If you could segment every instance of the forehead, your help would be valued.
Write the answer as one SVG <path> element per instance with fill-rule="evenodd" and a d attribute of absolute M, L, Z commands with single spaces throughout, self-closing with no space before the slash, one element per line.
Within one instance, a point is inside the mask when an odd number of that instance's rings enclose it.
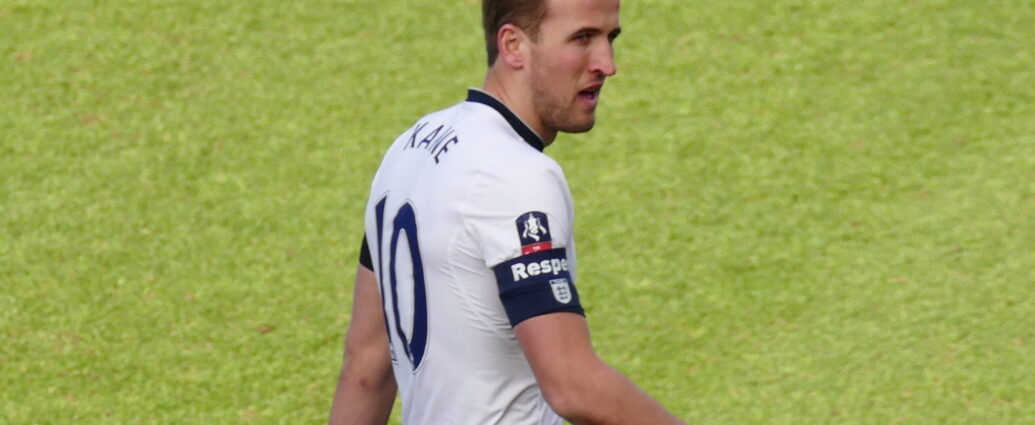
<path fill-rule="evenodd" d="M 608 32 L 619 27 L 619 0 L 547 0 L 547 11 L 541 26 L 550 27 L 564 32 L 575 31 L 586 28 L 593 28 Z"/>

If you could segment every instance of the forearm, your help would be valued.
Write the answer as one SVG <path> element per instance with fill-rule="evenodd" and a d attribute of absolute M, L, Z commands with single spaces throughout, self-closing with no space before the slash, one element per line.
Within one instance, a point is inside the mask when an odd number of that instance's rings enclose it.
<path fill-rule="evenodd" d="M 574 395 L 568 404 L 565 418 L 576 425 L 628 425 L 641 424 L 664 425 L 686 425 L 683 421 L 670 414 L 667 410 L 618 371 L 603 362 L 600 362 L 588 369 L 585 379 L 577 380 L 578 388 L 571 391 Z"/>
<path fill-rule="evenodd" d="M 346 358 L 339 379 L 330 414 L 329 425 L 383 425 L 387 423 L 396 394 L 396 385 L 390 369 L 361 370 L 362 360 Z"/>
<path fill-rule="evenodd" d="M 590 342 L 588 326 L 583 316 L 569 313 L 555 313 L 542 315 L 528 319 L 515 326 L 515 333 L 530 364 L 548 403 L 555 412 L 576 425 L 685 425 L 616 370 L 605 363 L 595 353 Z"/>

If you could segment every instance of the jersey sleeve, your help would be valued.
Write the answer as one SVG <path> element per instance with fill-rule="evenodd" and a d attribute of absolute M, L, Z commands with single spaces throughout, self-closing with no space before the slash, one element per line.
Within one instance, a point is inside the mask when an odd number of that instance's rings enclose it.
<path fill-rule="evenodd" d="M 562 171 L 556 163 L 543 156 L 541 161 L 513 161 L 492 166 L 474 185 L 466 219 L 467 226 L 478 242 L 484 263 L 494 271 L 501 301 L 512 327 L 533 316 L 562 311 L 584 314 L 574 283 L 572 269 L 568 255 L 572 229 L 571 201 Z"/>
<path fill-rule="evenodd" d="M 359 263 L 363 266 L 369 270 L 373 270 L 373 264 L 367 240 L 364 234 L 361 245 L 360 249 L 359 258 Z"/>

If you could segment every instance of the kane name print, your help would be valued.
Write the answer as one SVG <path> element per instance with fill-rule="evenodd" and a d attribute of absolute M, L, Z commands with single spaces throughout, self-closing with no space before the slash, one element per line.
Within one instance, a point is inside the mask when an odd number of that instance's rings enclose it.
<path fill-rule="evenodd" d="M 439 125 L 433 129 L 424 130 L 429 126 L 429 122 L 417 123 L 410 134 L 407 142 L 403 144 L 403 150 L 416 149 L 421 149 L 427 151 L 432 157 L 437 165 L 440 161 L 440 157 L 444 154 L 448 152 L 449 145 L 454 145 L 459 143 L 460 141 L 453 128 L 443 125 Z"/>

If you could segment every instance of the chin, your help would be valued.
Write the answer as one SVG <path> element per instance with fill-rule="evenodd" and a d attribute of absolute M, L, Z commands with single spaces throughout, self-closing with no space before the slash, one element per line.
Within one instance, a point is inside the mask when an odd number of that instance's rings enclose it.
<path fill-rule="evenodd" d="M 595 117 L 593 113 L 578 116 L 582 114 L 571 114 L 567 120 L 557 120 L 556 125 L 549 126 L 558 131 L 568 133 L 582 133 L 590 131 L 595 126 Z"/>
<path fill-rule="evenodd" d="M 575 123 L 571 123 L 567 126 L 566 126 L 560 130 L 567 133 L 581 133 L 590 131 L 594 127 L 595 123 L 595 119 L 592 118 L 586 121 Z"/>
<path fill-rule="evenodd" d="M 590 131 L 593 128 L 594 124 L 592 122 L 586 125 L 574 128 L 570 131 L 567 132 L 571 133 L 582 133 Z"/>

